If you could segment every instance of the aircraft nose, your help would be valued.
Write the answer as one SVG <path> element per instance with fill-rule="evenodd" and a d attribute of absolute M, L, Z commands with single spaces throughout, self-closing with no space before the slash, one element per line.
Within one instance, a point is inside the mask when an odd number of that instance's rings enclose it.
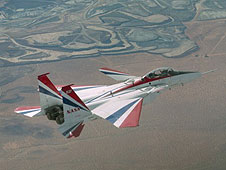
<path fill-rule="evenodd" d="M 201 77 L 201 73 L 199 72 L 192 72 L 188 73 L 184 74 L 185 75 L 181 77 L 181 83 L 187 83 L 200 77 Z"/>

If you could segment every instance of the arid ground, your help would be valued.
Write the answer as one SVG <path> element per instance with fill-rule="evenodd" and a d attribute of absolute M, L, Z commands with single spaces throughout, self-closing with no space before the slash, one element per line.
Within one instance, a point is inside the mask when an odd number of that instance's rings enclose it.
<path fill-rule="evenodd" d="M 226 170 L 226 164 L 226 44 L 226 19 L 200 21 L 196 15 L 193 20 L 184 23 L 187 28 L 185 33 L 191 41 L 197 42 L 199 49 L 185 57 L 169 58 L 147 53 L 137 53 L 121 55 L 104 55 L 97 57 L 66 60 L 53 62 L 5 67 L 0 68 L 0 150 L 0 170 L 75 170 L 79 169 L 90 170 L 135 170 L 139 169 L 156 170 Z M 28 118 L 18 115 L 13 112 L 16 107 L 24 105 L 39 105 L 39 98 L 37 90 L 37 75 L 47 72 L 51 72 L 50 77 L 54 84 L 69 84 L 73 83 L 77 85 L 102 84 L 112 84 L 117 82 L 97 71 L 101 67 L 108 67 L 140 76 L 151 70 L 163 66 L 168 66 L 180 70 L 191 70 L 203 72 L 213 69 L 218 69 L 214 72 L 205 75 L 201 78 L 183 86 L 176 87 L 161 94 L 154 102 L 143 107 L 139 128 L 118 129 L 105 120 L 101 119 L 86 123 L 84 130 L 79 138 L 71 139 L 66 139 L 58 132 L 56 123 L 48 121 L 46 117 Z"/>

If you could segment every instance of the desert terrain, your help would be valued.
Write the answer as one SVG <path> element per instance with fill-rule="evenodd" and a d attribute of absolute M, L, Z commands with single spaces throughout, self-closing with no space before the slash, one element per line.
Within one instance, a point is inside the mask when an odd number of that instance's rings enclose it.
<path fill-rule="evenodd" d="M 141 51 L 134 45 L 135 52 L 130 54 L 127 50 L 119 55 L 117 50 L 111 53 L 94 56 L 79 57 L 63 59 L 56 61 L 30 62 L 29 55 L 25 58 L 27 63 L 19 62 L 18 58 L 36 53 L 47 52 L 36 48 L 20 53 L 14 58 L 9 57 L 1 62 L 0 85 L 0 160 L 1 170 L 61 170 L 94 169 L 99 170 L 114 169 L 131 170 L 143 169 L 152 170 L 226 170 L 226 164 L 226 74 L 226 51 L 225 47 L 226 37 L 226 19 L 222 16 L 218 16 L 217 8 L 210 9 L 211 2 L 207 0 L 196 4 L 197 12 L 190 20 L 183 23 L 186 28 L 183 36 L 198 47 L 194 51 L 187 53 L 185 49 L 185 56 L 169 57 L 151 52 Z M 86 123 L 83 132 L 79 138 L 66 139 L 58 132 L 56 123 L 48 121 L 46 117 L 28 118 L 13 112 L 16 107 L 24 105 L 39 105 L 39 98 L 37 90 L 37 75 L 50 71 L 50 77 L 54 84 L 69 84 L 73 83 L 77 85 L 110 84 L 117 83 L 99 72 L 97 68 L 107 67 L 139 76 L 156 68 L 164 66 L 172 67 L 178 70 L 191 70 L 203 72 L 217 68 L 215 72 L 205 75 L 201 78 L 183 86 L 179 86 L 164 92 L 153 102 L 143 107 L 139 127 L 134 128 L 118 129 L 105 120 L 100 119 Z M 8 36 L 4 33 L 2 41 L 9 41 Z M 51 49 L 50 57 L 59 53 Z M 131 38 L 139 37 L 131 32 Z M 20 48 L 34 48 L 27 46 L 19 47 Z M 87 14 L 94 15 L 98 13 L 91 12 Z M 203 15 L 208 12 L 215 15 Z M 47 57 L 43 54 L 35 57 Z M 29 37 L 30 43 L 34 35 Z M 178 51 L 174 47 L 173 54 Z M 12 37 L 16 35 L 10 33 Z"/>

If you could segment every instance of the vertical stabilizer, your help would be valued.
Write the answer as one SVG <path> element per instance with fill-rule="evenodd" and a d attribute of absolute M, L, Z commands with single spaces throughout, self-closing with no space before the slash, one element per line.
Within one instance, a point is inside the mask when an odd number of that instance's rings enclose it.
<path fill-rule="evenodd" d="M 88 116 L 92 114 L 88 108 L 78 96 L 73 90 L 72 91 L 71 85 L 69 85 L 62 88 L 63 103 L 63 106 L 65 121 L 69 122 L 72 121 L 76 121 L 80 120 L 82 121 Z"/>
<path fill-rule="evenodd" d="M 62 105 L 62 97 L 58 90 L 56 88 L 53 84 L 49 79 L 47 76 L 50 73 L 46 73 L 38 76 L 39 91 L 40 97 L 40 101 L 41 109 L 44 110 L 49 107 L 56 105 Z"/>
<path fill-rule="evenodd" d="M 83 122 L 87 119 L 86 118 L 93 114 L 91 112 L 89 109 L 84 103 L 72 89 L 70 84 L 69 86 L 65 86 L 62 88 L 63 106 L 64 118 L 64 122 L 59 128 L 60 132 L 66 137 L 70 137 L 74 136 L 75 137 L 79 136 L 84 126 Z"/>

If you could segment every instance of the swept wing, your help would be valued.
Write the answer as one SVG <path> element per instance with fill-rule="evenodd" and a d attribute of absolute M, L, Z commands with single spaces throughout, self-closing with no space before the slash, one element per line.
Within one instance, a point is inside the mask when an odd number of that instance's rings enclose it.
<path fill-rule="evenodd" d="M 151 102 L 156 96 L 160 94 L 160 92 L 168 88 L 168 85 L 163 85 L 165 86 L 161 86 L 143 89 L 143 91 L 140 91 L 140 96 L 138 93 L 136 98 L 126 99 L 115 100 L 115 99 L 110 100 L 107 102 L 92 110 L 92 113 L 102 118 L 107 120 L 113 124 L 115 126 L 119 128 L 132 127 L 138 126 L 141 113 L 142 107 L 143 104 Z M 145 103 L 142 101 L 145 100 Z"/>
<path fill-rule="evenodd" d="M 135 98 L 137 99 L 132 99 L 117 101 L 113 101 L 115 102 L 110 101 L 100 106 L 93 110 L 92 111 L 93 113 L 102 118 L 107 120 L 113 124 L 115 126 L 119 128 L 128 127 L 134 127 L 139 125 L 139 122 L 142 105 L 143 99 L 141 98 Z"/>

